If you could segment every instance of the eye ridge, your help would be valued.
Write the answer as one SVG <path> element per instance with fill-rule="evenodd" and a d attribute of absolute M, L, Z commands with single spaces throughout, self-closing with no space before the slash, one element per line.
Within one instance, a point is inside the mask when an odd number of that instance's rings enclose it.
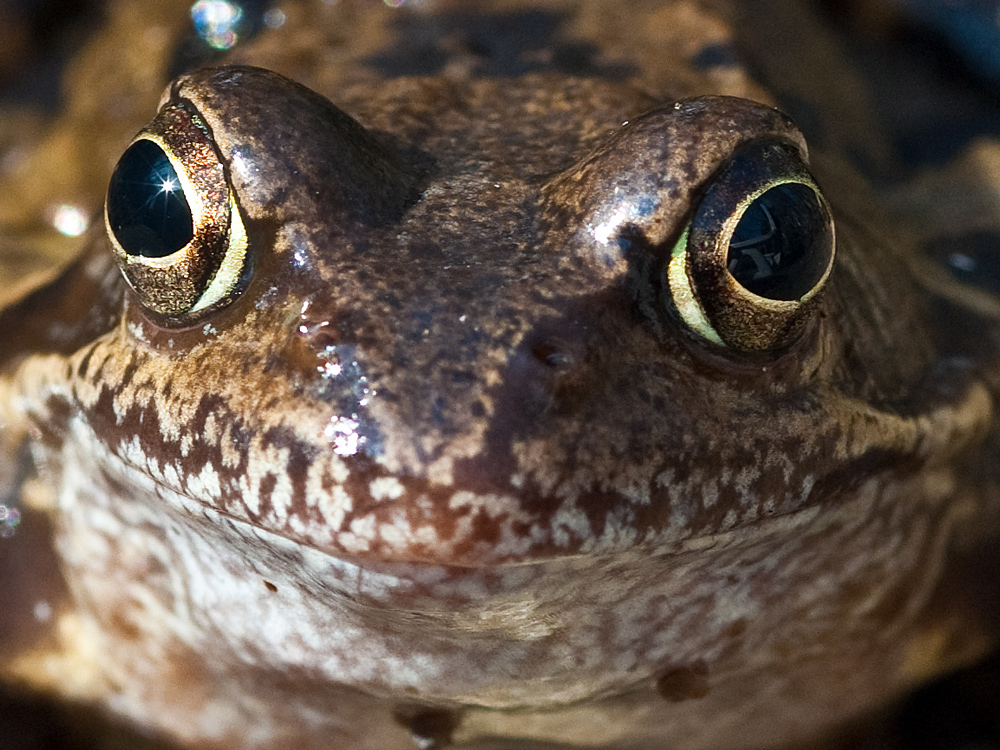
<path fill-rule="evenodd" d="M 765 139 L 740 146 L 703 192 L 689 222 L 671 252 L 665 276 L 675 312 L 689 329 L 713 344 L 742 351 L 761 351 L 779 348 L 793 340 L 808 319 L 832 269 L 835 248 L 833 219 L 829 206 L 795 146 L 776 139 Z"/>

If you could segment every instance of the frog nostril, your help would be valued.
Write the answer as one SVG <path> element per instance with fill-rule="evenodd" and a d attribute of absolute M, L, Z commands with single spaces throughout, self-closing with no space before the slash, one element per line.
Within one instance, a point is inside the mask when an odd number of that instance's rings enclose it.
<path fill-rule="evenodd" d="M 547 341 L 535 344 L 532 348 L 532 355 L 539 361 L 548 367 L 561 372 L 571 369 L 574 363 L 574 359 L 571 353 L 567 352 L 565 348 L 553 342 Z"/>
<path fill-rule="evenodd" d="M 119 161 L 110 180 L 107 202 L 108 222 L 123 250 L 130 255 L 161 258 L 180 250 L 192 240 L 194 235 L 192 214 L 177 174 L 165 152 L 154 142 L 143 139 L 135 142 L 128 148 Z"/>

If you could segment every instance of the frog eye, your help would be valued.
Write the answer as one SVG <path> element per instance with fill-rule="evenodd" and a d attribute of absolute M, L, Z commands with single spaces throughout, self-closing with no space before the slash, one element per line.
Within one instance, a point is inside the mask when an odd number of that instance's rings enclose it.
<path fill-rule="evenodd" d="M 105 208 L 106 228 L 122 273 L 145 307 L 177 321 L 231 299 L 246 279 L 248 238 L 241 214 L 206 126 L 194 110 L 183 103 L 169 103 L 146 129 L 139 133 L 121 157 L 110 179 Z"/>
<path fill-rule="evenodd" d="M 834 258 L 834 227 L 829 206 L 794 147 L 781 141 L 756 141 L 738 150 L 706 189 L 691 220 L 671 252 L 666 276 L 673 305 L 682 321 L 695 333 L 718 345 L 745 351 L 774 349 L 788 343 L 801 328 L 829 276 Z"/>

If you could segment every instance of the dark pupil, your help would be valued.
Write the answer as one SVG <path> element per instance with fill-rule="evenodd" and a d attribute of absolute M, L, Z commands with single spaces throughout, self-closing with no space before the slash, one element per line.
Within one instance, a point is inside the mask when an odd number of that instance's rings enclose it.
<path fill-rule="evenodd" d="M 109 224 L 122 248 L 130 255 L 150 257 L 165 257 L 184 247 L 193 237 L 192 215 L 176 172 L 162 149 L 150 140 L 139 140 L 129 147 L 118 162 L 109 184 L 107 206 Z"/>
<path fill-rule="evenodd" d="M 776 300 L 797 300 L 813 288 L 821 279 L 830 259 L 833 241 L 832 226 L 813 188 L 797 183 L 784 183 L 765 192 L 747 207 L 731 237 L 727 261 L 728 270 L 737 281 L 754 295 Z"/>

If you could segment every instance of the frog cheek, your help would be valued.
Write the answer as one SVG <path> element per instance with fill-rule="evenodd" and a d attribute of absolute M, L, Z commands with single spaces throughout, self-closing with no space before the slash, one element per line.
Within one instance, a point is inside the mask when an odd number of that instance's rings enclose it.
<path fill-rule="evenodd" d="M 248 238 L 240 211 L 209 133 L 196 112 L 184 103 L 169 103 L 148 128 L 140 133 L 122 155 L 111 177 L 105 207 L 106 227 L 118 264 L 142 305 L 169 324 L 186 324 L 201 312 L 224 305 L 238 294 L 246 280 L 248 269 Z"/>
<path fill-rule="evenodd" d="M 665 275 L 673 310 L 692 332 L 717 345 L 744 351 L 774 350 L 791 342 L 810 316 L 831 273 L 835 252 L 834 226 L 829 206 L 795 149 L 779 141 L 762 141 L 740 148 L 706 189 L 690 221 L 671 251 Z"/>

